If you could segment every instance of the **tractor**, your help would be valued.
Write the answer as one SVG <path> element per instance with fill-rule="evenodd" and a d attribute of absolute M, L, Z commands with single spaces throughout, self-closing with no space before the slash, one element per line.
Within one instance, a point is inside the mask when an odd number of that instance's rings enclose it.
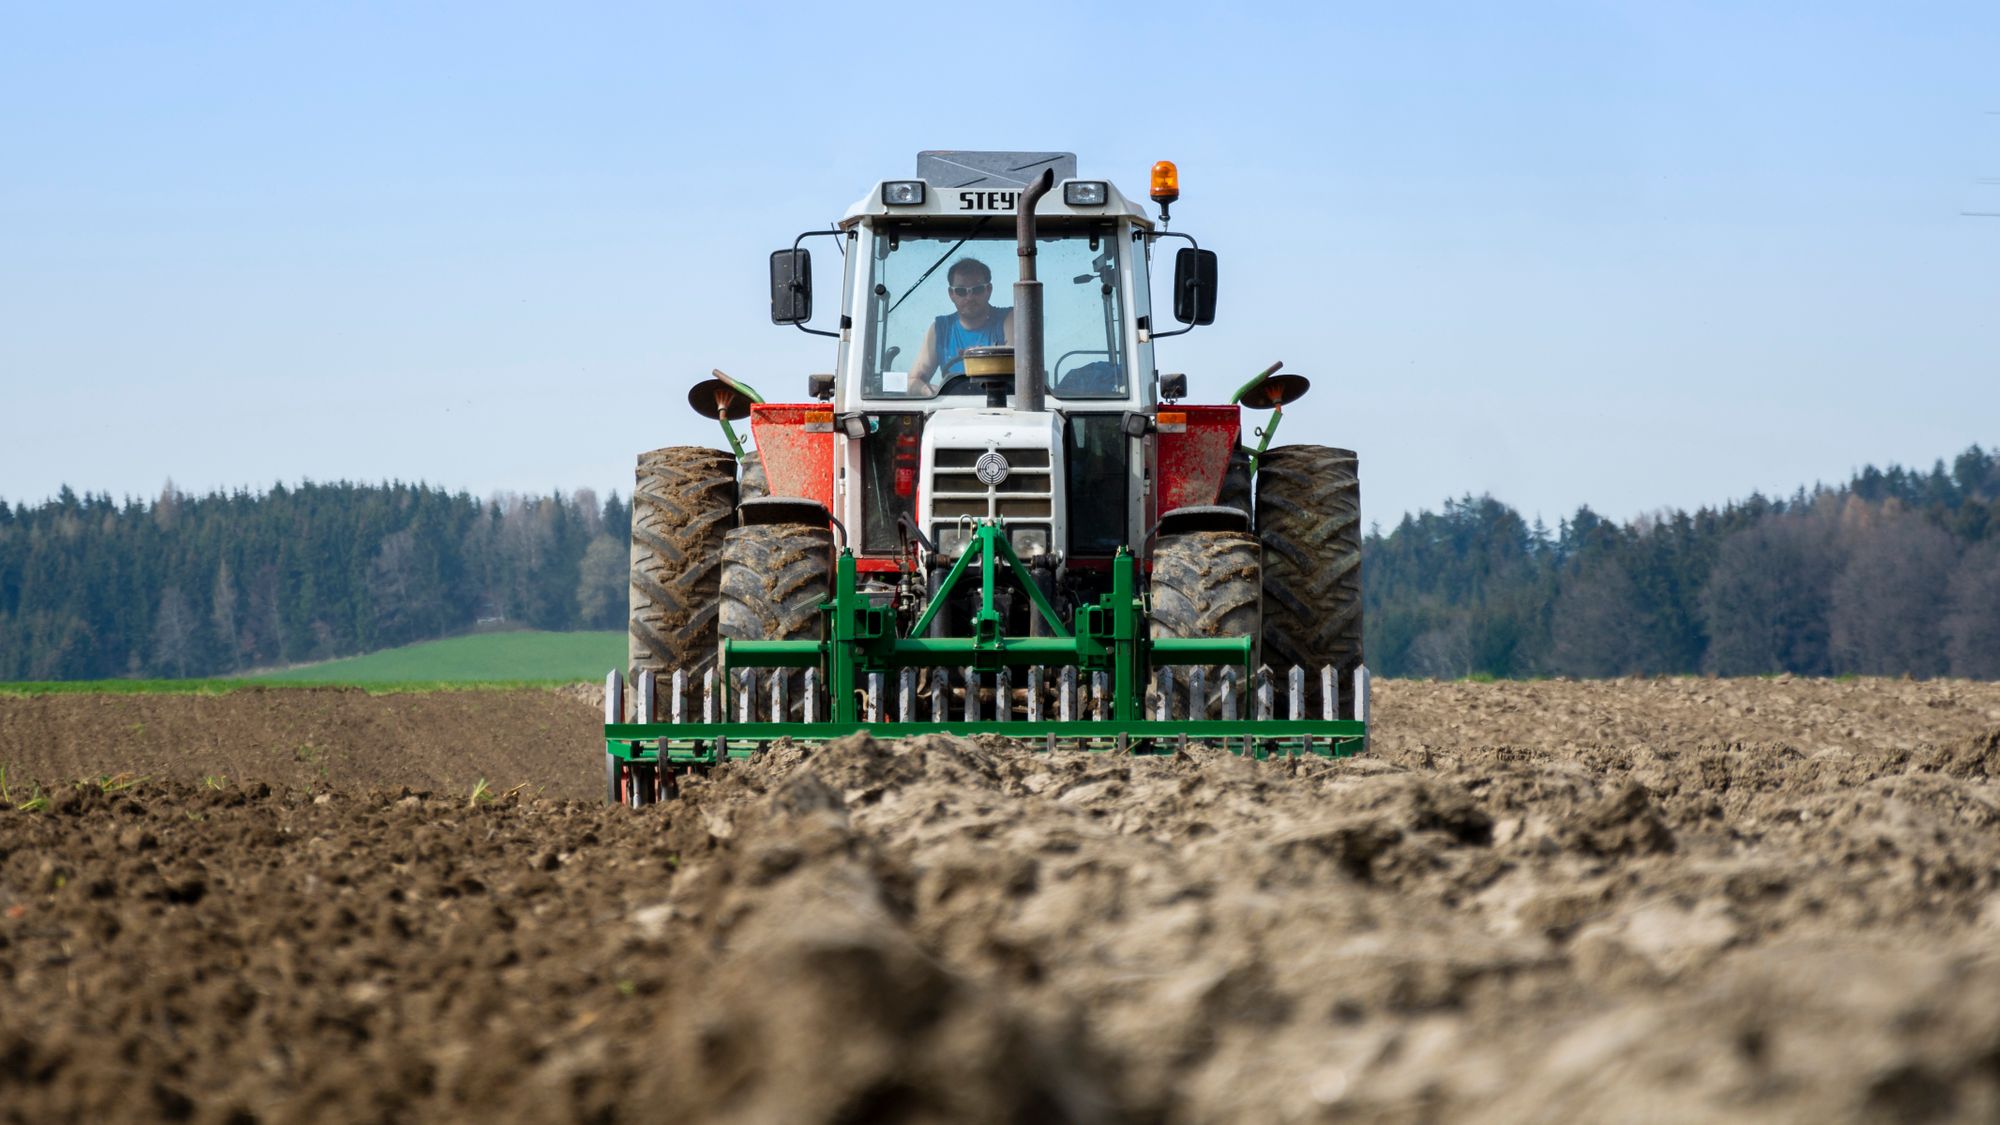
<path fill-rule="evenodd" d="M 1004 733 L 1044 745 L 1132 753 L 1174 752 L 1194 740 L 1249 754 L 1349 755 L 1366 747 L 1369 687 L 1362 655 L 1359 486 L 1354 452 L 1320 445 L 1270 445 L 1286 407 L 1308 391 L 1308 380 L 1272 363 L 1219 405 L 1188 403 L 1186 375 L 1158 373 L 1155 345 L 1215 319 L 1217 255 L 1169 225 L 1179 170 L 1162 160 L 1148 178 L 1158 221 L 1106 180 L 1079 178 L 1072 153 L 920 152 L 915 178 L 881 181 L 829 229 L 808 231 L 770 256 L 771 320 L 834 341 L 834 372 L 807 377 L 804 401 L 772 403 L 746 382 L 718 371 L 689 390 L 690 407 L 719 423 L 728 448 L 668 447 L 639 455 L 633 499 L 629 666 L 606 677 L 606 798 L 639 805 L 671 795 L 680 776 L 748 755 L 779 739 L 819 741 L 851 734 Z M 832 240 L 843 270 L 837 315 L 816 318 L 811 241 Z M 1172 247 L 1171 311 L 1152 305 L 1154 261 Z M 1263 419 L 1247 440 L 1244 413 Z"/>

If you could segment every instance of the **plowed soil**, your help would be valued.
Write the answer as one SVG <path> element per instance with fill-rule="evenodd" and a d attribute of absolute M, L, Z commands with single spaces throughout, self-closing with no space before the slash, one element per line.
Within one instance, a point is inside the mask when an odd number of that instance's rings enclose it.
<path fill-rule="evenodd" d="M 1352 761 L 1247 762 L 1214 751 L 1135 761 L 944 738 L 783 750 L 689 783 L 680 802 L 639 811 L 603 807 L 590 692 L 378 696 L 304 689 L 203 697 L 0 697 L 0 1120 L 1444 1121 L 2000 1120 L 2000 686 L 1964 682 L 1679 681 L 1378 685 L 1374 749 Z"/>

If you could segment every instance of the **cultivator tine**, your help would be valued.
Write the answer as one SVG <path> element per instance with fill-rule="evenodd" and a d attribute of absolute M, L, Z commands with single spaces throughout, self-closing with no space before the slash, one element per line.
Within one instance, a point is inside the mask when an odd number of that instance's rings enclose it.
<path fill-rule="evenodd" d="M 1093 718 L 1102 723 L 1107 717 L 1106 711 L 1107 693 L 1107 674 L 1100 671 L 1092 673 L 1090 689 Z"/>
<path fill-rule="evenodd" d="M 1322 703 L 1323 719 L 1334 720 L 1338 719 L 1340 694 L 1338 677 L 1335 669 L 1330 664 L 1321 668 Z"/>
<path fill-rule="evenodd" d="M 755 711 L 755 673 L 749 669 L 743 669 L 737 675 L 738 707 L 738 721 L 746 724 L 754 721 Z"/>
<path fill-rule="evenodd" d="M 702 721 L 707 724 L 716 723 L 718 706 L 717 691 L 717 670 L 713 666 L 704 671 L 702 691 Z"/>
<path fill-rule="evenodd" d="M 638 679 L 634 702 L 634 721 L 640 723 L 651 723 L 655 721 L 656 711 L 656 674 L 653 669 L 641 670 Z"/>
<path fill-rule="evenodd" d="M 678 724 L 685 722 L 686 669 L 676 669 L 671 677 L 670 684 L 669 714 L 671 723 Z"/>
<path fill-rule="evenodd" d="M 1174 686 L 1174 677 L 1171 667 L 1162 667 L 1158 670 L 1157 686 L 1156 720 L 1167 721 L 1171 716 L 1171 698 Z"/>
<path fill-rule="evenodd" d="M 1358 665 L 1354 674 L 1355 684 L 1355 719 L 1366 724 L 1370 719 L 1372 675 L 1365 665 Z M 1363 753 L 1367 751 L 1372 732 L 1372 724 L 1363 734 Z"/>
<path fill-rule="evenodd" d="M 802 700 L 802 719 L 807 722 L 818 722 L 817 700 L 818 696 L 818 668 L 809 668 L 805 670 Z"/>
<path fill-rule="evenodd" d="M 974 722 L 979 721 L 980 712 L 978 676 L 974 668 L 967 666 L 964 670 L 965 681 L 963 715 L 965 722 Z"/>
<path fill-rule="evenodd" d="M 883 673 L 877 671 L 868 673 L 864 698 L 863 716 L 865 721 L 872 723 L 881 721 L 884 680 Z"/>
<path fill-rule="evenodd" d="M 789 719 L 788 696 L 788 676 L 784 669 L 775 669 L 771 672 L 769 691 L 771 702 L 771 722 L 784 722 Z"/>
<path fill-rule="evenodd" d="M 897 698 L 898 721 L 908 723 L 915 721 L 917 689 L 916 668 L 906 667 L 900 671 Z"/>
<path fill-rule="evenodd" d="M 1188 685 L 1188 701 L 1186 717 L 1192 720 L 1206 720 L 1208 707 L 1205 686 L 1205 669 L 1198 665 L 1190 668 L 1187 675 Z"/>
<path fill-rule="evenodd" d="M 614 670 L 607 675 L 604 699 L 605 720 L 607 724 L 622 723 L 624 718 L 624 680 L 621 672 Z"/>
<path fill-rule="evenodd" d="M 1301 666 L 1294 665 L 1291 674 L 1292 698 L 1289 711 L 1293 720 L 1303 720 L 1306 715 L 1306 670 Z M 1305 733 L 1300 740 L 1300 749 L 1303 754 L 1310 755 L 1313 751 L 1313 736 Z"/>
<path fill-rule="evenodd" d="M 1254 719 L 1264 721 L 1274 718 L 1274 689 L 1271 670 L 1267 667 L 1259 667 L 1255 677 L 1255 706 Z"/>
<path fill-rule="evenodd" d="M 1058 721 L 1069 722 L 1074 720 L 1077 708 L 1077 669 L 1072 666 L 1064 666 L 1059 675 L 1058 704 Z"/>
<path fill-rule="evenodd" d="M 995 706 L 995 717 L 997 721 L 1006 722 L 1012 720 L 1011 670 L 1007 668 L 1003 668 L 996 673 Z"/>
<path fill-rule="evenodd" d="M 1043 717 L 1043 695 L 1045 672 L 1041 665 L 1030 666 L 1027 681 L 1027 721 L 1032 722 L 1041 722 Z"/>
<path fill-rule="evenodd" d="M 1238 674 L 1234 667 L 1224 667 L 1220 674 L 1220 718 L 1224 721 L 1235 721 L 1238 717 L 1237 701 L 1236 697 Z"/>

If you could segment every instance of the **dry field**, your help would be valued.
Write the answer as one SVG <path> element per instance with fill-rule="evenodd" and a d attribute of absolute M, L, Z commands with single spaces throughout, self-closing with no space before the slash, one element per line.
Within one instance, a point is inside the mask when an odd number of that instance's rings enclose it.
<path fill-rule="evenodd" d="M 1932 1121 L 2000 1119 L 2000 684 L 1675 680 L 1586 683 L 1380 684 L 1374 753 L 1348 762 L 1253 763 L 1202 750 L 1177 759 L 1121 760 L 941 738 L 784 751 L 688 785 L 682 801 L 637 812 L 600 806 L 595 704 L 587 691 L 372 696 L 338 691 L 0 698 L 0 1121 L 640 1120 L 803 1121 Z"/>

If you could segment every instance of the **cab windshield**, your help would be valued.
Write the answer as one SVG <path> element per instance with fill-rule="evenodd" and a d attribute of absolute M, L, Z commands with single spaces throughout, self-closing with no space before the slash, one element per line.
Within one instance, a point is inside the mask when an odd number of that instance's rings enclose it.
<path fill-rule="evenodd" d="M 979 345 L 1014 345 L 1013 286 L 1019 271 L 1013 216 L 1001 215 L 949 228 L 893 228 L 876 233 L 872 251 L 864 394 L 867 398 L 918 400 L 940 396 L 979 396 L 984 392 L 963 374 L 962 352 Z M 1044 285 L 1045 364 L 1050 374 L 1049 395 L 1062 399 L 1118 399 L 1127 394 L 1119 246 L 1112 227 L 1099 224 L 1087 230 L 1043 231 L 1037 242 L 1037 272 Z"/>

